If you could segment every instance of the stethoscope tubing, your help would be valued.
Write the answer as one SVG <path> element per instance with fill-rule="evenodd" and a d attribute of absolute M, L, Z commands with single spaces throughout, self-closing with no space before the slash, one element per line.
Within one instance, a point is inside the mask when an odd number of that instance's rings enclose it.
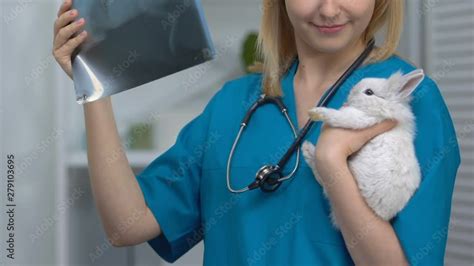
<path fill-rule="evenodd" d="M 234 153 L 238 142 L 239 141 L 243 131 L 248 124 L 250 120 L 251 116 L 259 106 L 270 103 L 277 105 L 289 124 L 295 138 L 297 137 L 297 130 L 290 118 L 286 107 L 279 98 L 274 98 L 266 97 L 263 93 L 258 100 L 253 104 L 242 121 L 239 131 L 235 139 L 231 149 L 227 163 L 227 167 L 226 176 L 227 186 L 230 191 L 234 193 L 241 193 L 250 190 L 249 185 L 241 189 L 233 189 L 230 183 L 230 166 L 232 159 Z M 287 175 L 278 179 L 279 183 L 290 178 L 294 175 L 299 165 L 300 152 L 298 148 L 297 153 L 296 163 L 291 172 Z"/>
<path fill-rule="evenodd" d="M 367 57 L 372 50 L 375 44 L 375 40 L 371 39 L 368 44 L 367 48 L 363 52 L 356 60 L 343 74 L 323 95 L 316 107 L 326 106 L 330 100 L 337 92 L 339 88 L 348 78 L 363 62 Z M 281 169 L 284 167 L 296 149 L 298 149 L 305 136 L 315 123 L 312 119 L 308 119 L 305 125 L 301 130 L 298 135 L 296 139 L 286 152 L 281 159 L 277 164 Z"/>
<path fill-rule="evenodd" d="M 299 133 L 297 131 L 288 114 L 287 108 L 284 104 L 280 97 L 270 97 L 262 94 L 259 98 L 248 110 L 241 123 L 240 128 L 232 146 L 227 162 L 226 179 L 228 190 L 234 193 L 240 193 L 248 191 L 259 186 L 265 191 L 273 191 L 277 189 L 281 183 L 281 182 L 290 178 L 294 175 L 299 165 L 300 150 L 299 147 L 304 138 L 312 127 L 316 121 L 309 119 Z M 259 107 L 270 103 L 276 105 L 287 120 L 293 132 L 295 139 L 292 144 L 276 165 L 264 165 L 257 171 L 257 180 L 251 184 L 241 189 L 233 189 L 230 183 L 230 169 L 231 163 L 235 150 L 243 132 L 250 120 L 253 114 Z M 316 106 L 316 107 L 327 106 L 328 103 L 337 92 L 340 87 L 349 77 L 364 61 L 373 49 L 375 44 L 375 40 L 371 39 L 366 48 L 344 73 L 339 78 L 323 95 Z M 263 189 L 262 185 L 267 181 L 265 180 L 258 180 L 260 178 L 267 173 L 272 174 L 277 172 L 280 177 L 271 181 L 277 184 L 274 189 Z M 283 177 L 281 171 L 288 162 L 295 150 L 297 155 L 295 166 L 289 174 Z"/>

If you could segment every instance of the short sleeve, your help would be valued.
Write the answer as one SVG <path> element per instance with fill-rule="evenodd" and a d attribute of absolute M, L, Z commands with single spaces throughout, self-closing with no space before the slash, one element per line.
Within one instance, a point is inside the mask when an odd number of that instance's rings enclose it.
<path fill-rule="evenodd" d="M 396 233 L 410 265 L 427 265 L 432 266 L 444 264 L 444 257 L 450 220 L 451 204 L 456 174 L 461 161 L 460 153 L 453 123 L 446 105 L 436 83 L 427 77 L 415 91 L 413 99 L 411 103 L 416 120 L 416 130 L 414 142 L 416 155 L 419 163 L 422 175 L 420 185 L 405 207 L 391 222 Z"/>
<path fill-rule="evenodd" d="M 140 173 L 136 177 L 143 194 L 146 203 L 160 225 L 162 234 L 146 242 L 167 262 L 174 262 L 202 239 L 201 229 L 200 192 L 201 168 L 208 132 L 213 103 L 215 99 L 215 95 L 205 107 L 203 111 L 184 126 L 179 132 L 174 144 L 167 150 L 155 159 Z"/>

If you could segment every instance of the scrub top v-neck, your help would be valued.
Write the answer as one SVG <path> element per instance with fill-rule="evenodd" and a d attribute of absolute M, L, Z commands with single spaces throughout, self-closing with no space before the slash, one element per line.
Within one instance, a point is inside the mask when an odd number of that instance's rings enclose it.
<path fill-rule="evenodd" d="M 283 183 L 277 191 L 270 193 L 254 190 L 240 194 L 234 194 L 228 191 L 226 183 L 226 169 L 228 156 L 242 119 L 248 109 L 261 93 L 261 73 L 246 75 L 227 82 L 214 95 L 201 113 L 189 122 L 180 130 L 175 142 L 168 150 L 161 154 L 136 176 L 146 202 L 161 227 L 162 234 L 147 242 L 166 261 L 173 262 L 203 239 L 205 247 L 203 264 L 208 265 L 353 265 L 341 232 L 332 227 L 329 216 L 330 206 L 314 176 L 301 155 L 298 168 L 293 179 Z M 414 141 L 417 157 L 422 167 L 422 183 L 408 204 L 391 222 L 408 259 L 412 264 L 425 265 L 437 265 L 443 259 L 446 241 L 446 233 L 433 240 L 433 235 L 448 227 L 451 199 L 455 177 L 460 161 L 459 149 L 450 115 L 436 83 L 427 76 L 415 91 L 412 108 L 417 120 L 417 134 Z M 277 162 L 294 140 L 290 125 L 274 105 L 264 105 L 257 110 L 243 134 L 235 152 L 230 170 L 232 187 L 241 188 L 253 181 L 257 171 L 262 165 Z M 406 73 L 416 68 L 395 55 L 385 60 L 360 67 L 346 81 L 327 105 L 332 108 L 340 108 L 354 85 L 364 77 L 386 77 L 398 70 Z M 283 100 L 287 107 L 292 122 L 297 125 L 294 78 L 299 62 L 296 58 L 282 79 Z M 305 139 L 315 143 L 322 127 L 318 121 L 308 133 Z M 297 158 L 295 153 L 283 170 L 284 174 L 289 173 L 293 168 Z M 432 241 L 429 251 L 423 248 Z"/>

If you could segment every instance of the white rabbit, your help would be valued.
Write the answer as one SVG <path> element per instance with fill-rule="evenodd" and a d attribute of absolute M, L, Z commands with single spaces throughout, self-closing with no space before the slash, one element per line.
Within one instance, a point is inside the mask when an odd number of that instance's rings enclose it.
<path fill-rule="evenodd" d="M 368 206 L 381 218 L 387 221 L 394 217 L 406 204 L 418 187 L 421 179 L 421 173 L 414 146 L 415 118 L 410 108 L 411 94 L 424 78 L 423 70 L 417 69 L 404 75 L 398 70 L 387 79 L 381 78 L 365 78 L 358 82 L 350 92 L 347 101 L 339 110 L 322 107 L 315 107 L 309 110 L 309 115 L 313 121 L 323 121 L 332 127 L 355 129 L 361 129 L 369 127 L 386 119 L 394 119 L 398 121 L 397 125 L 392 129 L 373 138 L 358 151 L 348 158 L 348 165 Z M 316 175 L 318 175 L 315 165 L 315 146 L 306 140 L 302 145 L 302 151 L 306 161 Z M 331 210 L 330 218 L 335 227 L 340 228 Z M 338 185 L 336 181 L 327 185 Z M 326 189 L 323 194 L 327 197 Z M 318 178 L 318 183 L 322 181 Z"/>

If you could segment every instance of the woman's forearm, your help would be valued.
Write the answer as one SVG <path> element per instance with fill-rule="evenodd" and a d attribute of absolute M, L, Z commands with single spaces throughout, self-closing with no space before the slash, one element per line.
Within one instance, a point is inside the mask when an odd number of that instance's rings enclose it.
<path fill-rule="evenodd" d="M 87 138 L 87 153 L 92 190 L 99 213 L 107 235 L 112 244 L 119 246 L 140 243 L 159 233 L 159 226 L 147 206 L 134 174 L 130 166 L 117 131 L 110 96 L 84 105 L 84 110 Z"/>
<path fill-rule="evenodd" d="M 338 221 L 345 242 L 349 252 L 356 265 L 406 265 L 408 264 L 398 239 L 390 223 L 379 218 L 368 206 L 360 193 L 355 180 L 349 168 L 345 159 L 334 159 L 323 162 L 328 166 L 320 170 L 331 205 L 333 213 Z"/>

